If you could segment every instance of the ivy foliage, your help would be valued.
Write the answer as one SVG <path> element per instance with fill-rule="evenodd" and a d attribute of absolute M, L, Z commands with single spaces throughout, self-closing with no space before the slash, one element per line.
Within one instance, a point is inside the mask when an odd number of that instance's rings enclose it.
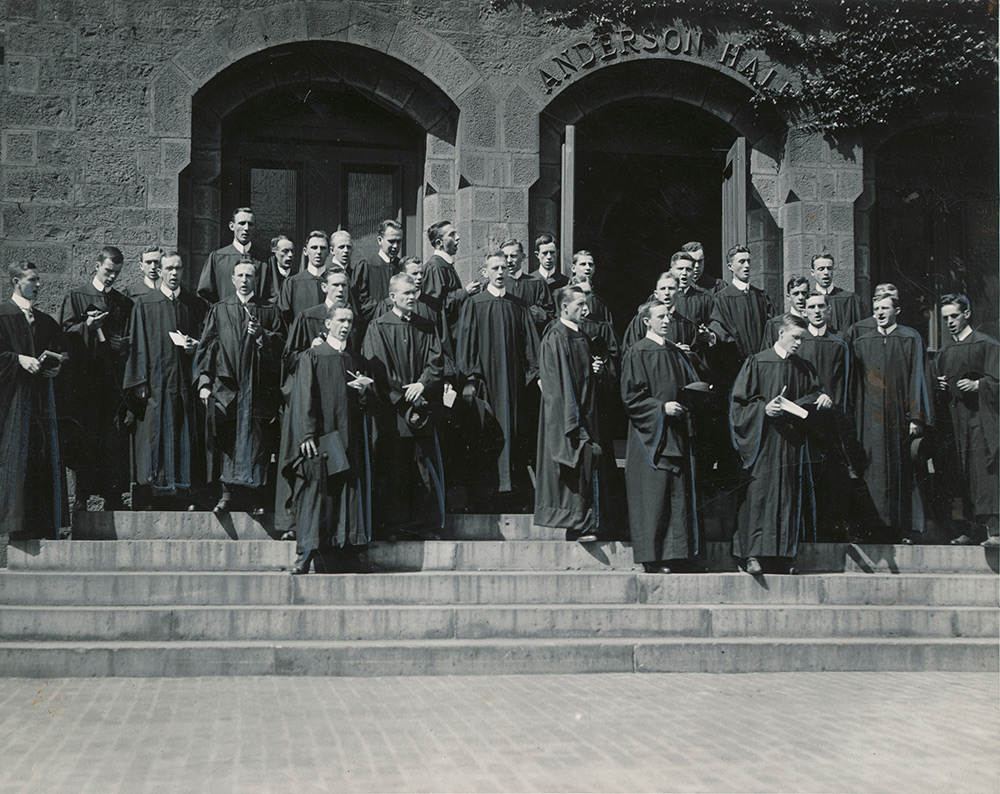
<path fill-rule="evenodd" d="M 754 97 L 757 103 L 770 104 L 803 126 L 827 132 L 858 130 L 918 111 L 927 103 L 959 95 L 961 104 L 986 102 L 996 112 L 997 80 L 997 0 L 581 0 L 522 0 L 518 4 L 532 9 L 550 24 L 574 28 L 594 25 L 599 30 L 675 19 L 729 36 L 738 32 L 746 45 L 760 50 L 798 72 L 802 83 L 796 90 L 764 88 Z M 514 5 L 517 0 L 487 0 L 495 10 Z"/>

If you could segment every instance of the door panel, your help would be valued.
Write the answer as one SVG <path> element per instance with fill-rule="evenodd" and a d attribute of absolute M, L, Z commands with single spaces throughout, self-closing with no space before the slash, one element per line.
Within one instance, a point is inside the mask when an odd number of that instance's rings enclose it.
<path fill-rule="evenodd" d="M 562 166 L 560 230 L 559 246 L 561 253 L 561 273 L 569 275 L 574 247 L 575 197 L 576 193 L 576 129 L 574 125 L 566 125 L 562 147 Z M 537 267 L 537 262 L 532 264 Z"/>
<path fill-rule="evenodd" d="M 355 249 L 362 257 L 369 257 L 376 249 L 380 223 L 387 218 L 402 222 L 401 179 L 401 168 L 344 164 L 342 171 L 343 199 L 343 226 L 351 232 Z"/>
<path fill-rule="evenodd" d="M 747 235 L 747 147 L 745 138 L 738 137 L 727 154 L 722 180 L 722 254 L 725 261 L 726 254 L 732 246 L 739 244 L 746 245 Z M 727 281 L 731 280 L 731 273 L 724 266 L 723 273 Z"/>

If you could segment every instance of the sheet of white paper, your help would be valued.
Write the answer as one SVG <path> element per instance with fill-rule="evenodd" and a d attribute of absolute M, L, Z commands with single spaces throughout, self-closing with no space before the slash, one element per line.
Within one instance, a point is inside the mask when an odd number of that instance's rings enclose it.
<path fill-rule="evenodd" d="M 168 334 L 172 342 L 179 347 L 185 347 L 186 345 L 187 335 L 178 331 L 169 331 Z"/>
<path fill-rule="evenodd" d="M 809 413 L 806 409 L 791 401 L 783 397 L 780 397 L 780 406 L 782 410 L 790 414 L 798 417 L 804 419 L 808 417 Z"/>

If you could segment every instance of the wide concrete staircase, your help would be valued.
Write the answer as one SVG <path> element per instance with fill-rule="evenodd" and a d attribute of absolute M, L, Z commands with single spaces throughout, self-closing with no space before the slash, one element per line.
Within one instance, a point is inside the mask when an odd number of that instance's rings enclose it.
<path fill-rule="evenodd" d="M 997 671 L 1000 618 L 996 553 L 978 547 L 806 545 L 798 557 L 802 575 L 750 577 L 736 571 L 725 544 L 708 544 L 705 574 L 647 575 L 634 566 L 627 543 L 569 544 L 551 530 L 531 526 L 530 516 L 452 516 L 444 540 L 373 544 L 367 556 L 373 574 L 289 576 L 281 571 L 294 557 L 294 544 L 272 539 L 273 529 L 246 516 L 174 513 L 90 513 L 76 523 L 73 540 L 29 542 L 8 547 L 8 569 L 0 571 L 0 676 L 366 675 L 606 672 L 912 671 Z"/>

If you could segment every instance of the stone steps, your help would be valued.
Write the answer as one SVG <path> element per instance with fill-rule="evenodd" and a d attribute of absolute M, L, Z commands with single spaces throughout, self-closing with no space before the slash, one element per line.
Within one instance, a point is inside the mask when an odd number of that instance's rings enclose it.
<path fill-rule="evenodd" d="M 825 605 L 820 606 L 567 605 L 515 605 L 494 604 L 481 606 L 302 606 L 167 606 L 97 607 L 5 606 L 0 614 L 0 642 L 73 640 L 78 641 L 373 641 L 462 639 L 651 638 L 674 637 L 707 638 L 899 638 L 996 637 L 1000 630 L 1000 611 L 990 607 L 901 607 Z"/>
<path fill-rule="evenodd" d="M 941 639 L 847 638 L 803 639 L 745 638 L 704 639 L 684 637 L 647 639 L 527 639 L 306 642 L 104 642 L 0 643 L 0 669 L 3 675 L 36 678 L 113 676 L 146 677 L 267 675 L 382 676 L 407 675 L 465 675 L 623 672 L 682 672 L 727 673 L 799 671 L 997 671 L 997 651 L 995 639 Z"/>

